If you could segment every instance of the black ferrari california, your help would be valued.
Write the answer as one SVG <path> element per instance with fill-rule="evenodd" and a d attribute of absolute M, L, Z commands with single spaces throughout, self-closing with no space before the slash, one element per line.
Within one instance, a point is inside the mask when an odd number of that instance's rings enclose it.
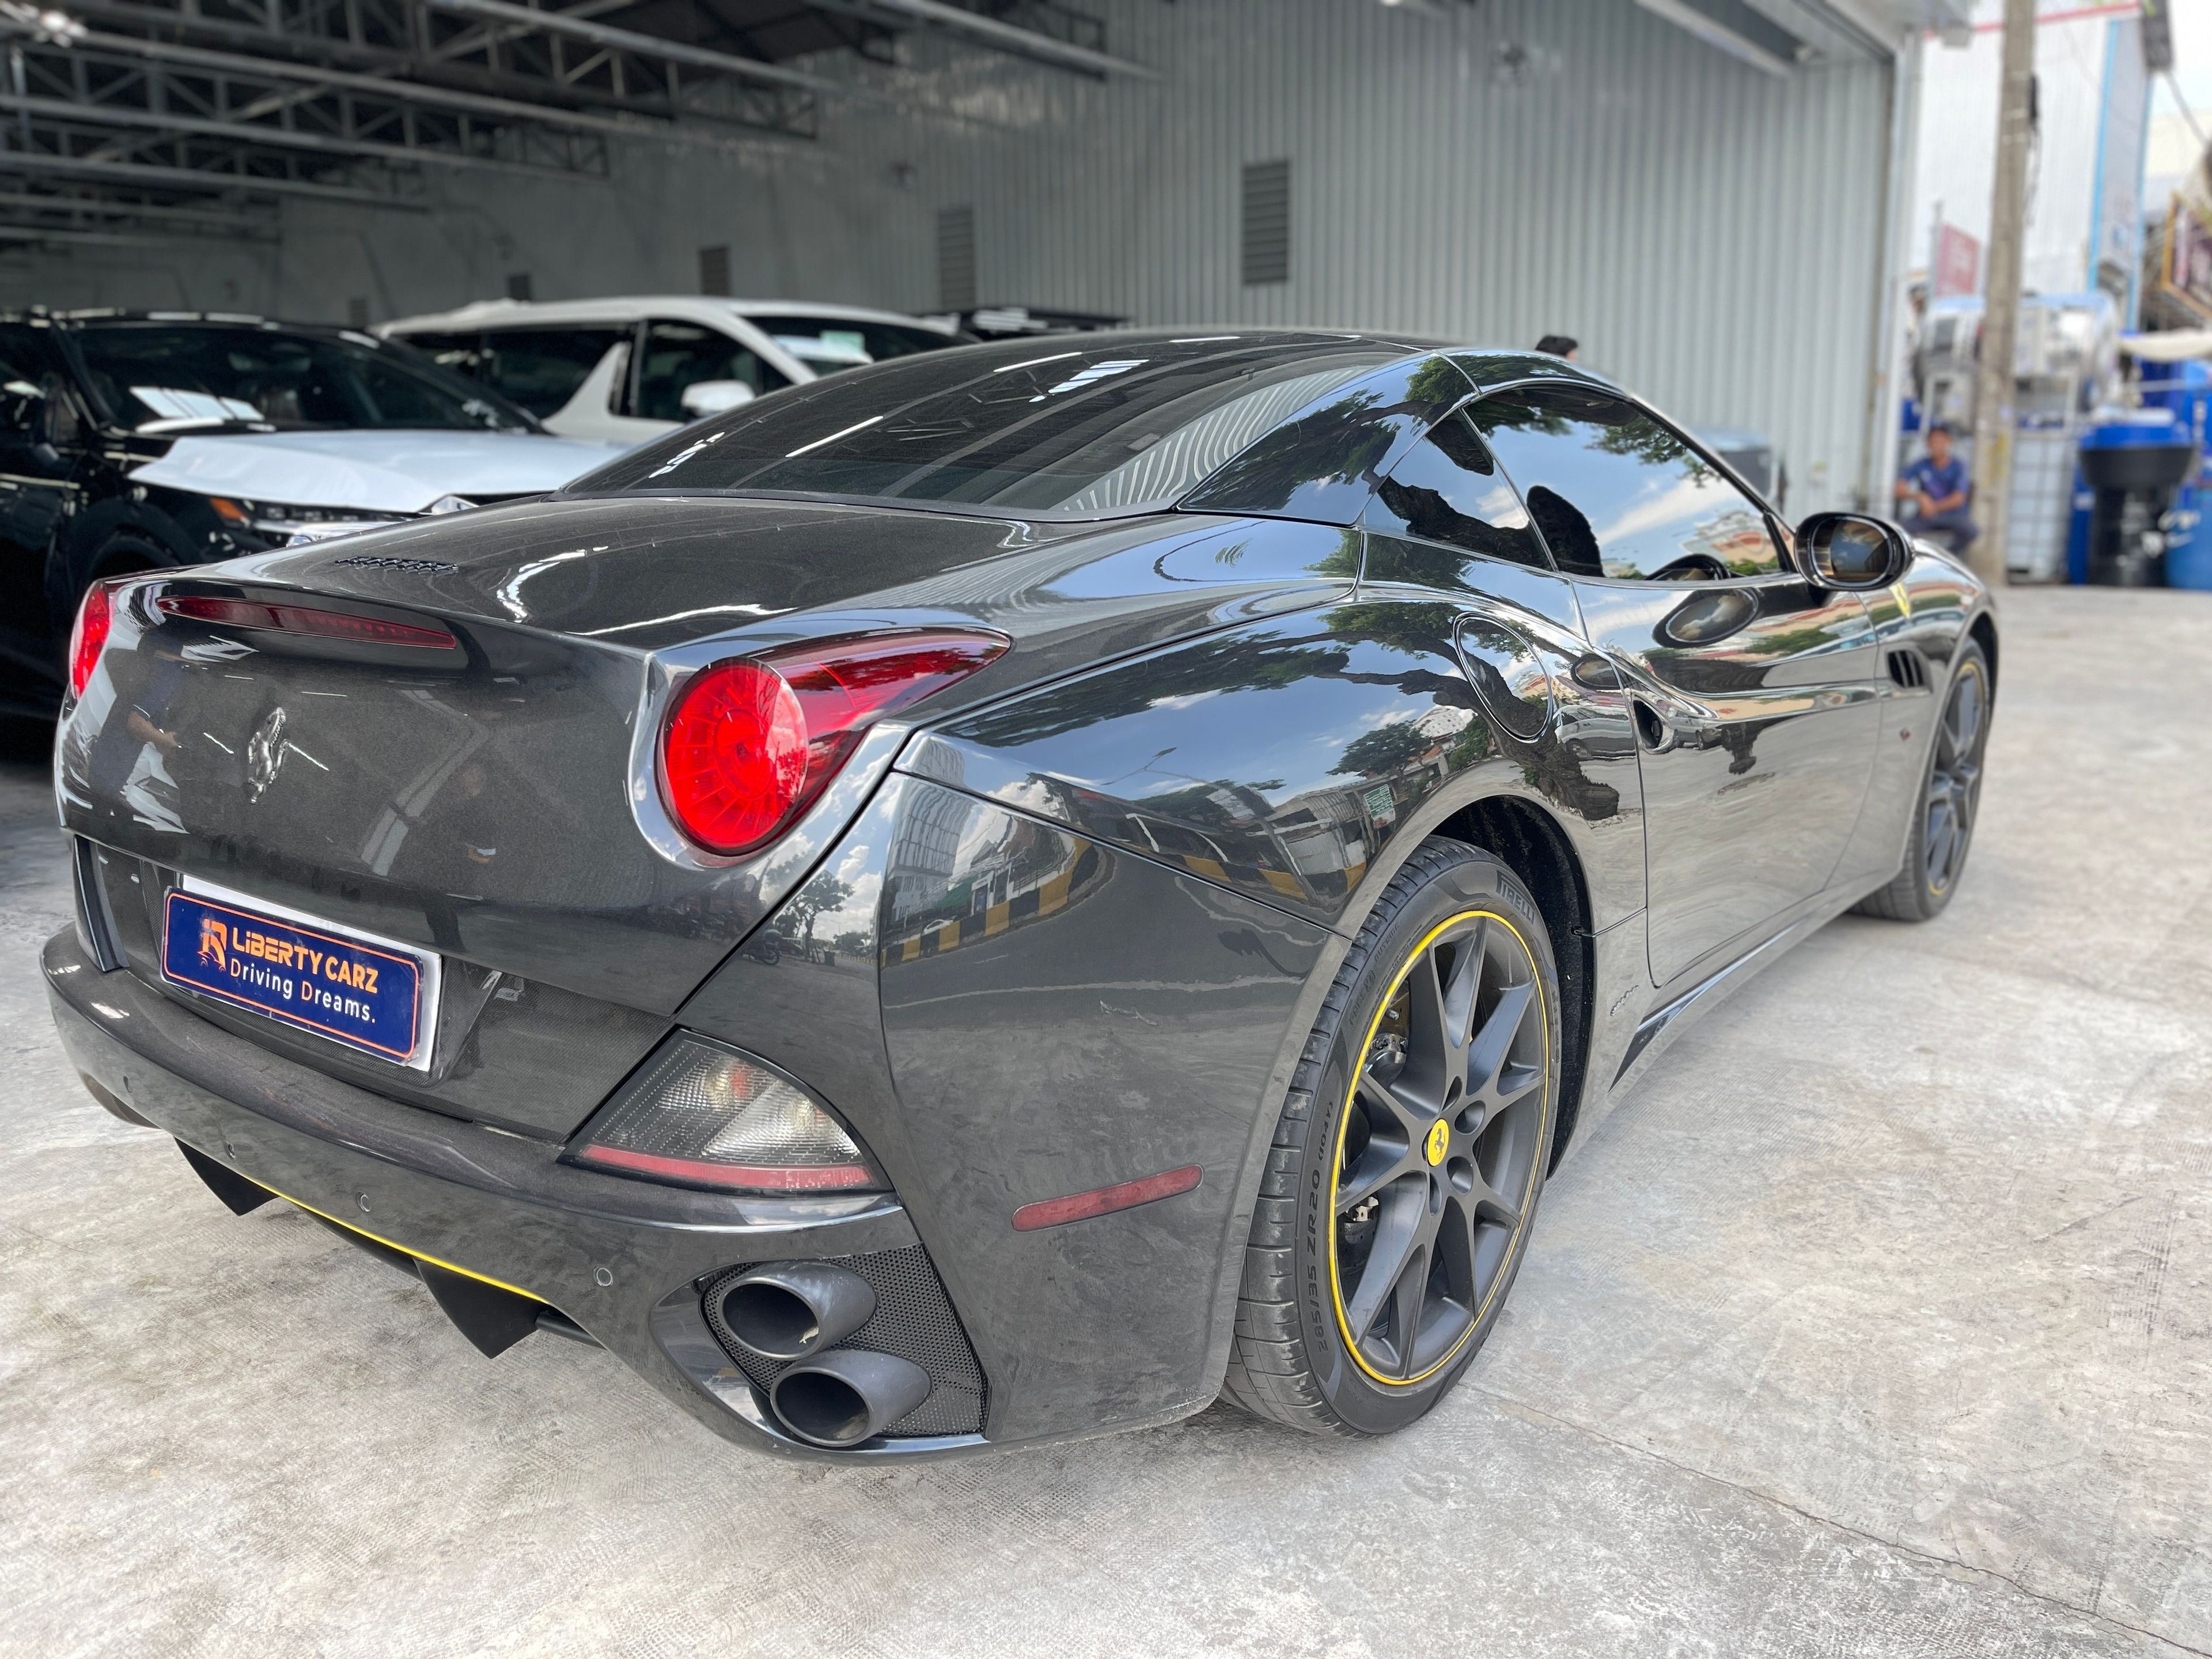
<path fill-rule="evenodd" d="M 1791 529 L 1726 465 L 1632 395 L 1561 360 L 1347 333 L 1220 331 L 1024 341 L 907 359 L 788 390 L 626 455 L 551 497 L 94 587 L 78 619 L 55 774 L 79 910 L 44 963 L 67 1052 L 102 1105 L 166 1134 L 233 1211 L 285 1201 L 420 1281 L 487 1355 L 538 1331 L 603 1346 L 718 1432 L 763 1450 L 854 1459 L 959 1452 L 1163 1423 L 1217 1399 L 1316 1433 L 1386 1433 L 1433 1407 L 1485 1341 L 1524 1255 L 1546 1175 L 1681 1029 L 1790 945 L 1846 908 L 1923 921 L 1945 908 L 1969 851 L 1998 661 L 1989 594 L 1960 565 L 1874 518 L 1821 512 Z"/>

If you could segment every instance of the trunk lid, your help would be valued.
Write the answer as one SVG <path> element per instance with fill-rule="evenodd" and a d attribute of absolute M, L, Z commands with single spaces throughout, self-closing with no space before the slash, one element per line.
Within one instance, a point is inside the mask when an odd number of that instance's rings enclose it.
<path fill-rule="evenodd" d="M 836 830 L 732 863 L 673 854 L 641 821 L 656 810 L 648 721 L 669 654 L 690 665 L 801 635 L 975 622 L 1011 635 L 1013 650 L 924 707 L 932 720 L 1108 657 L 1344 590 L 1344 532 L 1321 526 L 1171 516 L 1048 531 L 1002 520 L 802 502 L 631 497 L 523 503 L 167 575 L 125 592 L 106 650 L 58 747 L 57 787 L 65 826 L 159 872 L 179 872 L 349 927 L 434 950 L 447 959 L 658 1016 L 670 1015 L 777 902 Z M 277 599 L 449 628 L 465 648 L 449 653 L 300 639 L 163 616 L 150 603 L 161 592 Z"/>
<path fill-rule="evenodd" d="M 827 608 L 1075 536 L 1075 526 L 1044 534 L 1026 525 L 952 515 L 788 501 L 622 495 L 534 501 L 418 521 L 368 535 L 261 556 L 228 567 L 288 586 L 526 627 L 642 652 L 729 632 L 795 612 Z"/>

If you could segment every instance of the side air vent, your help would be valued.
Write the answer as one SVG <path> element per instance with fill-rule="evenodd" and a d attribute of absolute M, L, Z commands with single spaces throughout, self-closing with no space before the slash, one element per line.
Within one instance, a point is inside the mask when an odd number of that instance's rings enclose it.
<path fill-rule="evenodd" d="M 1907 647 L 1890 651 L 1887 654 L 1887 664 L 1889 677 L 1899 688 L 1914 690 L 1925 690 L 1929 684 L 1926 659 L 1917 649 Z"/>
<path fill-rule="evenodd" d="M 806 1351 L 788 1359 L 773 1358 L 744 1340 L 732 1326 L 732 1314 L 744 1325 L 750 1314 L 741 1296 L 735 1309 L 729 1305 L 741 1279 L 757 1282 L 765 1276 L 760 1267 L 735 1268 L 717 1276 L 703 1292 L 703 1310 L 717 1340 L 754 1386 L 771 1397 L 784 1373 L 801 1365 L 819 1369 L 825 1356 L 842 1352 L 889 1355 L 921 1368 L 932 1384 L 925 1398 L 889 1424 L 884 1431 L 895 1437 L 980 1433 L 987 1404 L 987 1385 L 972 1349 L 923 1247 L 845 1257 L 830 1263 L 791 1264 L 794 1268 L 833 1267 L 859 1277 L 873 1293 L 873 1309 L 864 1322 L 830 1345 L 790 1344 Z M 809 1433 L 819 1443 L 842 1443 Z"/>

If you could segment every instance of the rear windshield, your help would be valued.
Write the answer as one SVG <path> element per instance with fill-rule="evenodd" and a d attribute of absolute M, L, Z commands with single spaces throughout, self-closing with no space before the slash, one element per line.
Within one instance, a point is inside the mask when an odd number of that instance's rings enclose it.
<path fill-rule="evenodd" d="M 635 451 L 570 486 L 577 493 L 618 490 L 809 493 L 872 500 L 970 506 L 1040 517 L 1092 520 L 1167 507 L 1299 410 L 1354 379 L 1406 356 L 1402 349 L 1311 337 L 1216 337 L 1202 339 L 1111 338 L 1079 347 L 1040 340 L 936 353 L 808 384 Z"/>
<path fill-rule="evenodd" d="M 232 325 L 157 321 L 88 324 L 75 332 L 75 342 L 94 392 L 121 426 L 147 433 L 286 428 L 533 429 L 530 418 L 497 398 L 453 377 L 411 352 L 389 348 L 370 338 Z"/>

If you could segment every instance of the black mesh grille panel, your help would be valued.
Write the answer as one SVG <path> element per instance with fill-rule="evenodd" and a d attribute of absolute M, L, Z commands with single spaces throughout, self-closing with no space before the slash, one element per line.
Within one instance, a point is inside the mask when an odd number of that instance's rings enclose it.
<path fill-rule="evenodd" d="M 860 1274 L 876 1293 L 878 1308 L 867 1323 L 835 1348 L 866 1350 L 902 1357 L 921 1365 L 932 1379 L 933 1391 L 921 1405 L 891 1425 L 890 1434 L 900 1437 L 954 1435 L 980 1432 L 987 1401 L 987 1386 L 969 1341 L 923 1248 L 917 1247 L 837 1259 L 837 1264 Z M 749 1380 L 765 1393 L 789 1365 L 755 1357 L 736 1340 L 722 1318 L 720 1291 L 732 1280 L 757 1263 L 719 1274 L 704 1293 L 704 1311 L 716 1337 Z"/>

